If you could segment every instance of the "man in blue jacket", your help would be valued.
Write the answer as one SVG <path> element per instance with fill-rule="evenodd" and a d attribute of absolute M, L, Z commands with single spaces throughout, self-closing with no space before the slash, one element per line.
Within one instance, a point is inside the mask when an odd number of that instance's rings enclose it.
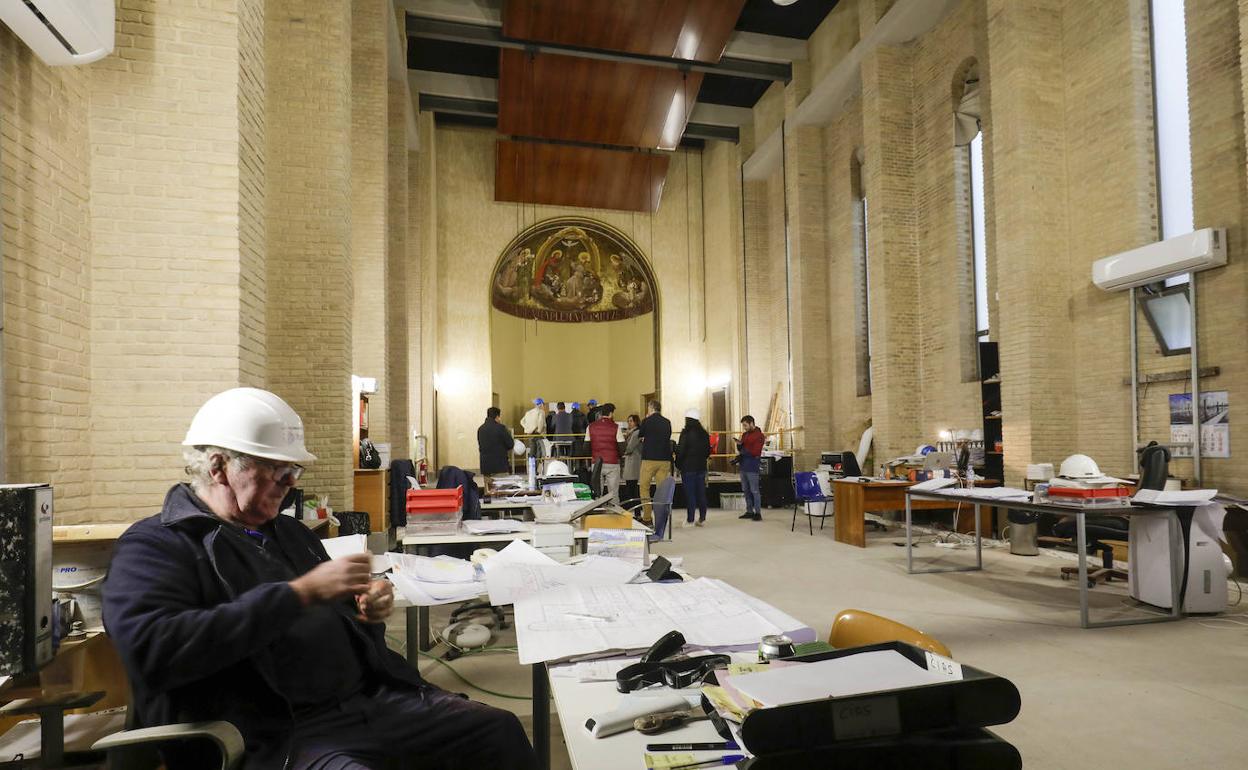
<path fill-rule="evenodd" d="M 305 449 L 301 419 L 282 399 L 266 391 L 240 387 L 214 396 L 197 413 L 184 442 L 190 484 L 174 485 L 158 515 L 134 523 L 118 541 L 103 592 L 105 625 L 129 673 L 137 719 L 142 726 L 201 720 L 227 719 L 241 731 L 246 743 L 245 768 L 349 769 L 390 767 L 531 768 L 535 763 L 531 746 L 515 715 L 433 687 L 385 644 L 383 622 L 393 609 L 393 590 L 386 581 L 370 581 L 370 559 L 364 553 L 330 560 L 319 539 L 298 520 L 278 515 L 279 505 L 314 456 Z M 170 770 L 214 766 L 210 754 L 172 745 L 163 750 Z"/>

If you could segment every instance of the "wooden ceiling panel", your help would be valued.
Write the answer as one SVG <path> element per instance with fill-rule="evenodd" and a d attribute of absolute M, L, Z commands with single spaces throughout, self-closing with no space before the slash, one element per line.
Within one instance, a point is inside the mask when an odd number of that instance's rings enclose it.
<path fill-rule="evenodd" d="M 499 131 L 507 135 L 642 148 L 672 150 L 677 147 L 702 82 L 702 74 L 652 66 L 543 53 L 532 55 L 511 48 L 500 51 Z"/>
<path fill-rule="evenodd" d="M 503 10 L 503 35 L 508 38 L 711 63 L 718 63 L 746 0 L 507 0 Z"/>
<path fill-rule="evenodd" d="M 670 159 L 666 154 L 532 142 L 498 140 L 496 155 L 495 201 L 501 201 L 652 212 L 658 208 Z"/>

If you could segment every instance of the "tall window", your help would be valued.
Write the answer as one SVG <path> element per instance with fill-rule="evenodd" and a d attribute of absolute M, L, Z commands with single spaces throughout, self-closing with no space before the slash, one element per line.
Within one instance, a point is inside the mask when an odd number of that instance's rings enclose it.
<path fill-rule="evenodd" d="M 1163 239 L 1188 233 L 1194 230 L 1186 36 L 1183 0 L 1151 0 L 1151 18 L 1152 50 L 1161 233 Z"/>
<path fill-rule="evenodd" d="M 859 396 L 870 395 L 872 391 L 871 372 L 871 349 L 870 284 L 868 226 L 868 206 L 862 174 L 862 159 L 860 149 L 851 159 L 850 177 L 853 208 L 854 245 L 856 254 L 855 279 L 856 298 L 855 321 L 859 332 L 856 336 L 857 392 Z"/>
<path fill-rule="evenodd" d="M 983 150 L 983 134 L 981 128 L 980 87 L 977 63 L 971 61 L 964 69 L 960 84 L 960 94 L 954 109 L 954 145 L 965 154 L 964 189 L 969 210 L 971 265 L 974 305 L 973 339 L 977 341 L 988 337 L 989 329 L 988 304 L 988 271 L 985 226 L 985 196 Z"/>

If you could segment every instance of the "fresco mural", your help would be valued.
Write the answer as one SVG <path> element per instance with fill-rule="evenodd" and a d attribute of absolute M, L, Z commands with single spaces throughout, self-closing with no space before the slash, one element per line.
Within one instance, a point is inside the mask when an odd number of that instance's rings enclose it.
<path fill-rule="evenodd" d="M 491 286 L 492 305 L 503 312 L 523 318 L 557 322 L 612 321 L 635 317 L 654 311 L 655 284 L 647 264 L 626 235 L 603 223 L 582 218 L 560 218 L 541 222 L 527 229 L 510 243 L 496 267 Z"/>

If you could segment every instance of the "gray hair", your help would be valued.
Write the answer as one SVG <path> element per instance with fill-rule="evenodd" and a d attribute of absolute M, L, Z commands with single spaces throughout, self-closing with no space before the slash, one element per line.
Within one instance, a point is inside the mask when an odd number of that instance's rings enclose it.
<path fill-rule="evenodd" d="M 211 476 L 214 465 L 212 458 L 216 455 L 224 456 L 227 462 L 234 463 L 236 469 L 240 470 L 248 468 L 253 464 L 251 456 L 220 447 L 200 445 L 184 449 L 185 471 L 190 478 L 190 483 L 193 489 L 198 493 L 205 491 L 213 483 Z"/>

